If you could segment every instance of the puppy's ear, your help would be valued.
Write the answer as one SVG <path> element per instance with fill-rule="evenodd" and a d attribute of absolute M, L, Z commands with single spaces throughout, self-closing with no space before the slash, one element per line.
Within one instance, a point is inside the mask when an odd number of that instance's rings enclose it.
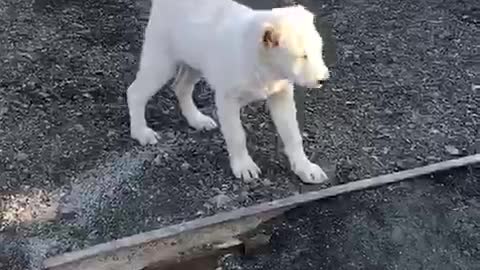
<path fill-rule="evenodd" d="M 262 42 L 265 48 L 274 48 L 279 46 L 280 38 L 280 34 L 279 32 L 274 26 L 270 25 L 266 25 L 264 28 L 262 38 Z"/>

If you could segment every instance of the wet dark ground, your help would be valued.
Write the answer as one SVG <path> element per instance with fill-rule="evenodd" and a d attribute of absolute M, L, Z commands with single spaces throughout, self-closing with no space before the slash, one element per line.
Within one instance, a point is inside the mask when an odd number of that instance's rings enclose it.
<path fill-rule="evenodd" d="M 305 189 L 288 169 L 285 158 L 276 156 L 273 125 L 259 103 L 245 109 L 244 119 L 252 155 L 264 172 L 262 179 L 248 183 L 234 179 L 230 173 L 222 138 L 219 132 L 193 132 L 180 115 L 171 91 L 163 90 L 149 103 L 148 122 L 163 136 L 160 145 L 142 148 L 129 138 L 125 90 L 134 78 L 148 11 L 147 4 L 130 0 L 38 0 L 32 1 L 2 0 L 0 8 L 0 269 L 36 269 L 45 257 L 186 220 L 301 192 Z M 305 143 L 308 154 L 315 160 L 334 167 L 338 182 L 345 182 L 480 152 L 480 92 L 474 86 L 480 84 L 479 9 L 475 1 L 445 0 L 408 1 L 345 0 L 341 1 L 301 1 L 333 25 L 338 47 L 337 64 L 333 69 L 333 79 L 323 90 L 307 93 Z M 290 234 L 293 239 L 276 237 L 281 258 L 263 259 L 254 267 L 262 267 L 294 258 L 307 262 L 309 256 L 325 269 L 349 261 L 364 263 L 364 267 L 352 266 L 343 269 L 376 269 L 365 266 L 385 263 L 377 251 L 389 241 L 376 238 L 378 234 L 386 237 L 391 229 L 402 236 L 436 228 L 432 220 L 456 214 L 448 185 L 417 188 L 415 181 L 411 186 L 381 191 L 372 191 L 313 205 L 290 215 L 290 223 L 278 229 L 298 234 L 305 228 L 314 228 L 311 242 Z M 470 191 L 477 196 L 458 195 L 459 200 L 468 201 L 469 212 L 463 216 L 470 229 L 460 230 L 451 238 L 479 239 L 473 232 L 478 224 L 478 185 L 472 185 Z M 196 101 L 208 114 L 213 111 L 211 90 L 203 83 L 196 92 Z M 438 235 L 432 234 L 432 242 L 456 256 L 464 251 Z M 413 256 L 415 250 L 426 252 L 428 245 L 417 247 L 414 240 L 405 240 L 401 246 Z M 474 176 L 455 171 L 454 179 L 476 181 Z M 311 252 L 320 250 L 330 254 L 325 261 Z M 328 247 L 316 245 L 311 251 L 304 251 L 311 243 L 329 243 Z M 299 252 L 289 255 L 287 245 L 298 246 Z M 442 229 L 457 228 L 451 218 Z M 383 219 L 368 214 L 372 209 L 384 215 Z M 408 230 L 419 221 L 424 227 Z M 436 208 L 434 198 L 445 198 Z M 355 210 L 360 219 L 346 214 Z M 401 219 L 395 219 L 396 212 L 401 212 Z M 373 224 L 367 227 L 353 224 Z M 258 5 L 269 4 L 261 0 Z"/>

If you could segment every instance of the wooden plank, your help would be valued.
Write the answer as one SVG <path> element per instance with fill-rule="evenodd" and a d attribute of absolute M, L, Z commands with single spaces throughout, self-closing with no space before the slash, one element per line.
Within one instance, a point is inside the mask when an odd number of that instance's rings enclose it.
<path fill-rule="evenodd" d="M 133 270 L 140 269 L 153 263 L 163 260 L 179 257 L 179 255 L 195 248 L 214 243 L 225 243 L 239 235 L 255 228 L 261 223 L 283 211 L 301 204 L 352 192 L 367 189 L 398 182 L 420 176 L 474 164 L 480 162 L 480 154 L 454 159 L 421 167 L 331 187 L 326 189 L 301 194 L 274 201 L 194 220 L 189 222 L 171 226 L 98 245 L 82 250 L 68 253 L 47 259 L 44 264 L 47 269 L 76 269 L 80 270 L 97 269 Z"/>
<path fill-rule="evenodd" d="M 210 225 L 204 226 L 204 222 L 184 223 L 153 231 L 143 233 L 98 245 L 82 250 L 65 254 L 48 259 L 44 263 L 45 269 L 80 270 L 139 270 L 162 261 L 167 262 L 193 257 L 198 254 L 207 254 L 214 250 L 228 249 L 234 245 L 238 245 L 238 240 L 232 237 L 254 229 L 262 222 L 261 218 L 251 217 L 229 222 L 221 223 L 205 221 Z"/>

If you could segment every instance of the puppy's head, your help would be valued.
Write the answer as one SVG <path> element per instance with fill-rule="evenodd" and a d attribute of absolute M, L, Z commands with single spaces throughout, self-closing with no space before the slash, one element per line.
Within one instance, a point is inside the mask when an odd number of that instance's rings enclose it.
<path fill-rule="evenodd" d="M 297 84 L 310 88 L 320 88 L 329 77 L 329 71 L 324 62 L 323 55 L 323 44 L 321 36 L 317 31 L 314 24 L 314 15 L 302 6 L 290 6 L 292 7 L 278 8 L 272 10 L 273 17 L 262 25 L 262 49 L 272 68 L 278 73 Z"/>

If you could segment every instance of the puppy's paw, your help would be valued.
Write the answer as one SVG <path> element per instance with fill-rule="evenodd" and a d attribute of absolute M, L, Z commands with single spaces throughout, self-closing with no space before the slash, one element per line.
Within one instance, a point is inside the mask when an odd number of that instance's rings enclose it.
<path fill-rule="evenodd" d="M 236 178 L 247 180 L 258 178 L 261 172 L 259 168 L 249 155 L 248 155 L 238 158 L 231 158 L 231 166 L 233 173 L 234 174 Z"/>
<path fill-rule="evenodd" d="M 150 128 L 146 127 L 138 129 L 131 129 L 131 136 L 132 138 L 137 140 L 140 144 L 144 146 L 148 144 L 154 144 L 158 143 L 159 135 L 154 131 Z"/>
<path fill-rule="evenodd" d="M 200 113 L 201 114 L 196 115 L 190 122 L 190 126 L 197 130 L 211 130 L 216 128 L 217 126 L 216 122 L 210 117 Z"/>
<path fill-rule="evenodd" d="M 311 162 L 307 159 L 303 159 L 303 160 L 296 162 L 295 161 L 292 165 L 292 169 L 297 176 L 305 183 L 310 184 L 319 184 L 324 182 L 328 180 L 328 177 L 321 167 Z"/>

